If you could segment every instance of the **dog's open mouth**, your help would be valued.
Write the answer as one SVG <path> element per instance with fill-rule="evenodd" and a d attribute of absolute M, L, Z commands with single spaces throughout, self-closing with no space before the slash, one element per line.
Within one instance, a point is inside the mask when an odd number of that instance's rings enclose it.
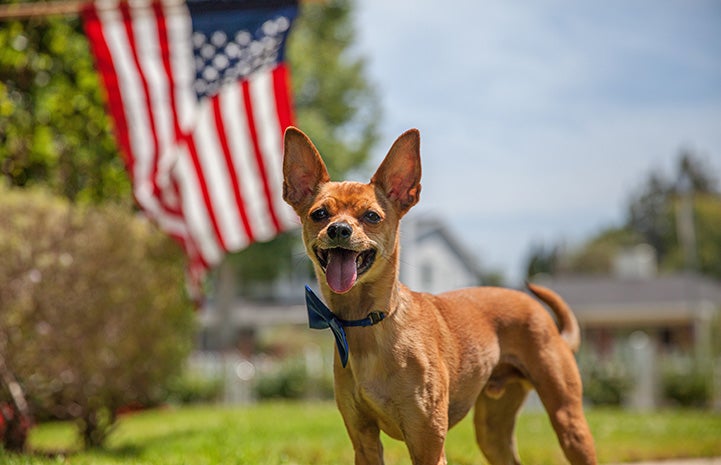
<path fill-rule="evenodd" d="M 359 276 L 368 270 L 375 260 L 376 252 L 373 248 L 360 252 L 342 248 L 336 248 L 324 249 L 316 248 L 315 253 L 320 265 L 323 269 L 326 275 L 326 279 L 328 284 L 333 291 L 340 294 L 349 291 L 355 283 Z"/>

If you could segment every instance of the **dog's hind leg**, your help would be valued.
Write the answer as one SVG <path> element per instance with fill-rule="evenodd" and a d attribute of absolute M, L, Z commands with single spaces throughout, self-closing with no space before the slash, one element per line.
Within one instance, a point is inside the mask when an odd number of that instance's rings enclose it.
<path fill-rule="evenodd" d="M 517 450 L 514 430 L 517 415 L 530 389 L 525 383 L 519 380 L 515 380 L 508 382 L 501 380 L 499 385 L 494 385 L 492 380 L 481 393 L 476 401 L 474 419 L 476 438 L 481 450 L 491 465 L 519 465 L 520 461 Z"/>
<path fill-rule="evenodd" d="M 593 438 L 583 412 L 581 380 L 572 353 L 569 351 L 564 353 L 557 353 L 550 357 L 538 357 L 538 363 L 528 367 L 530 376 L 550 419 L 564 453 L 571 464 L 576 465 L 596 465 L 595 448 Z"/>

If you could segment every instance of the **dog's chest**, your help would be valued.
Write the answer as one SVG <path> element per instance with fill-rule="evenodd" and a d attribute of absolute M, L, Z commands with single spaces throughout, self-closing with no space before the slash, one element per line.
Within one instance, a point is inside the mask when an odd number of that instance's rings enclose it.
<path fill-rule="evenodd" d="M 395 356 L 372 354 L 354 358 L 351 367 L 352 372 L 350 385 L 346 385 L 353 394 L 354 404 L 353 408 L 361 412 L 363 416 L 373 418 L 380 428 L 391 437 L 402 440 L 404 436 L 403 432 L 410 418 L 429 418 L 437 413 L 439 408 L 444 414 L 448 406 L 443 400 L 447 386 L 442 380 L 444 370 L 437 366 L 428 366 L 428 357 L 408 356 L 399 356 L 399 352 L 404 353 L 403 348 L 397 346 Z"/>
<path fill-rule="evenodd" d="M 393 399 L 399 395 L 400 390 L 395 381 L 387 378 L 385 373 L 379 376 L 369 376 L 367 372 L 366 375 L 356 379 L 354 397 L 356 401 L 356 408 L 363 410 L 365 414 L 370 416 L 376 420 L 380 428 L 392 438 L 402 440 L 403 436 L 401 423 L 402 413 L 398 410 L 399 402 Z"/>

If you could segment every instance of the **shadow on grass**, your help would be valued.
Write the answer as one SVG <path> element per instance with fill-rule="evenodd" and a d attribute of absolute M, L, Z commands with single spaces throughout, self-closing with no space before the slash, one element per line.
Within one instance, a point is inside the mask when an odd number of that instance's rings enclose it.
<path fill-rule="evenodd" d="M 139 439 L 119 439 L 115 441 L 110 436 L 109 444 L 92 448 L 74 447 L 52 449 L 48 448 L 27 448 L 24 452 L 16 454 L 20 456 L 24 455 L 39 458 L 54 460 L 60 460 L 80 455 L 91 455 L 103 459 L 121 462 L 142 458 L 146 450 L 157 450 L 161 446 L 171 443 L 182 443 L 203 433 L 203 427 L 191 427 L 185 429 L 169 431 L 164 433 L 146 436 Z"/>

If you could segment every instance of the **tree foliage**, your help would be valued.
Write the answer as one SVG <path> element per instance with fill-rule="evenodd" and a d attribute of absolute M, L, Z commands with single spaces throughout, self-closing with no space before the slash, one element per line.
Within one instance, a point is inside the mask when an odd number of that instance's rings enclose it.
<path fill-rule="evenodd" d="M 134 403 L 153 404 L 162 398 L 164 384 L 180 369 L 192 342 L 194 316 L 182 291 L 183 267 L 179 248 L 146 221 L 129 213 L 127 207 L 108 205 L 101 207 L 73 205 L 65 199 L 31 189 L 0 189 L 0 288 L 0 350 L 9 369 L 21 384 L 37 418 L 77 419 L 87 445 L 101 445 L 114 421 L 117 408 Z M 0 386 L 0 401 L 10 399 Z"/>
<path fill-rule="evenodd" d="M 130 186 L 115 145 L 99 87 L 99 81 L 78 19 L 39 18 L 25 21 L 12 21 L 0 23 L 0 170 L 3 176 L 15 186 L 48 185 L 53 191 L 70 199 L 97 202 L 109 199 L 129 198 Z"/>
<path fill-rule="evenodd" d="M 544 265 L 540 271 L 548 273 L 596 273 L 607 274 L 611 272 L 614 258 L 620 251 L 638 244 L 645 243 L 651 245 L 656 252 L 661 270 L 670 271 L 691 270 L 721 278 L 721 193 L 718 186 L 718 180 L 702 158 L 688 151 L 682 151 L 679 155 L 675 169 L 671 176 L 658 172 L 649 173 L 638 191 L 629 196 L 626 219 L 622 225 L 608 227 L 591 237 L 578 249 L 566 254 L 558 254 L 558 247 L 547 250 L 536 248 L 531 253 L 528 266 L 529 276 L 534 272 L 538 272 L 539 264 Z M 691 223 L 692 231 L 690 239 L 683 237 L 684 221 Z"/>
<path fill-rule="evenodd" d="M 378 137 L 377 129 L 380 116 L 380 107 L 376 93 L 366 74 L 366 63 L 363 57 L 351 51 L 357 37 L 352 21 L 353 3 L 349 0 L 334 0 L 325 2 L 302 2 L 300 16 L 291 34 L 288 53 L 293 76 L 293 86 L 298 126 L 310 135 L 324 157 L 331 177 L 336 179 L 365 162 Z"/>

